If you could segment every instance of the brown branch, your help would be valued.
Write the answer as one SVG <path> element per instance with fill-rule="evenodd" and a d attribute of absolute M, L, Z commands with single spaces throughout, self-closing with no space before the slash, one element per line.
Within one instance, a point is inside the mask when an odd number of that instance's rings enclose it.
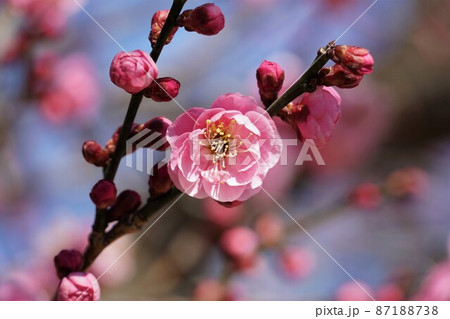
<path fill-rule="evenodd" d="M 130 133 L 139 108 L 143 98 L 142 92 L 131 96 L 129 105 L 117 143 L 115 151 L 109 164 L 104 171 L 104 178 L 113 181 L 115 177 L 122 158 L 125 152 L 126 142 Z M 88 269 L 93 262 L 105 247 L 105 230 L 107 226 L 107 222 L 106 217 L 107 211 L 97 209 L 92 231 L 89 237 L 89 243 L 84 254 L 83 270 Z M 173 30 L 177 25 L 176 21 L 182 10 L 187 0 L 174 0 L 167 19 L 164 25 L 160 35 L 150 55 L 156 64 L 165 45 L 167 39 Z M 147 204 L 144 208 L 149 207 L 155 206 Z"/>
<path fill-rule="evenodd" d="M 302 94 L 309 91 L 313 91 L 315 89 L 315 85 L 313 82 L 315 78 L 319 72 L 326 64 L 329 61 L 328 52 L 334 45 L 334 40 L 325 48 L 321 48 L 318 53 L 317 57 L 308 69 L 299 80 L 298 80 L 280 97 L 267 108 L 267 111 L 272 117 L 277 115 L 281 110 L 291 102 Z"/>

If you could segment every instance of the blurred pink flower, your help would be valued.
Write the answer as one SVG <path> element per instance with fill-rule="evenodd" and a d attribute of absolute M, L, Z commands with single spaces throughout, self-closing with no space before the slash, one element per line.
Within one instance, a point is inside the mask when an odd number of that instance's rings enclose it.
<path fill-rule="evenodd" d="M 257 236 L 255 232 L 249 228 L 243 227 L 236 227 L 225 231 L 220 239 L 220 245 L 223 251 L 234 260 L 240 264 L 247 264 L 247 260 L 248 261 L 252 260 L 255 256 L 259 245 L 259 241 Z"/>
<path fill-rule="evenodd" d="M 193 294 L 193 300 L 198 301 L 223 301 L 226 296 L 226 291 L 224 286 L 218 281 L 214 279 L 202 279 L 196 284 Z"/>
<path fill-rule="evenodd" d="M 167 131 L 167 138 L 172 148 L 169 164 L 169 174 L 176 187 L 193 197 L 201 199 L 209 197 L 221 202 L 245 201 L 260 191 L 260 187 L 267 173 L 280 160 L 282 143 L 279 137 L 276 126 L 267 112 L 257 105 L 256 101 L 252 98 L 236 93 L 221 96 L 215 101 L 209 110 L 194 108 L 180 116 Z"/>
<path fill-rule="evenodd" d="M 57 301 L 96 301 L 100 300 L 100 287 L 95 276 L 89 273 L 72 273 L 68 276 L 63 278 L 58 288 L 57 297 Z"/>
<path fill-rule="evenodd" d="M 75 119 L 84 121 L 92 118 L 96 113 L 98 109 L 100 96 L 99 87 L 92 62 L 87 57 L 82 54 L 73 54 L 66 57 L 59 59 L 52 55 L 51 57 L 42 57 L 36 60 L 34 68 L 34 76 L 31 80 L 38 86 L 33 89 L 37 90 L 39 107 L 44 116 L 50 121 L 59 124 Z M 42 63 L 46 65 L 45 69 L 39 65 Z"/>
<path fill-rule="evenodd" d="M 130 52 L 120 52 L 114 57 L 110 67 L 110 78 L 113 83 L 127 92 L 131 94 L 136 94 L 149 87 L 152 82 L 157 79 L 158 73 L 158 67 L 148 53 L 141 50 L 137 50 Z"/>
<path fill-rule="evenodd" d="M 336 293 L 336 301 L 372 301 L 371 297 L 366 293 L 366 291 L 373 296 L 374 294 L 371 288 L 367 284 L 359 281 L 359 285 L 353 281 L 349 281 L 341 285 L 338 289 Z M 364 289 L 364 290 L 359 286 L 360 284 Z"/>
<path fill-rule="evenodd" d="M 307 167 L 317 174 L 323 175 L 332 174 L 338 174 L 350 171 L 354 172 L 359 167 L 365 164 L 378 150 L 377 146 L 382 142 L 388 131 L 393 119 L 392 104 L 393 96 L 389 88 L 381 88 L 374 85 L 371 81 L 367 79 L 357 89 L 351 90 L 339 90 L 339 94 L 341 95 L 343 112 L 338 124 L 333 134 L 333 139 L 320 152 L 327 166 L 319 166 L 307 163 Z M 382 103 L 379 103 L 379 96 L 383 96 Z"/>
<path fill-rule="evenodd" d="M 29 272 L 24 271 L 20 270 L 16 270 L 11 273 L 7 274 L 6 279 L 5 278 L 4 273 L 2 273 L 2 278 L 0 281 L 0 301 L 30 301 L 45 300 L 49 298 L 49 297 L 41 286 L 39 281 L 36 275 Z"/>
<path fill-rule="evenodd" d="M 423 281 L 418 291 L 413 298 L 413 300 L 424 301 L 450 301 L 450 261 L 446 261 L 433 266 Z"/>
<path fill-rule="evenodd" d="M 351 198 L 352 204 L 358 207 L 365 209 L 373 209 L 377 208 L 381 205 L 383 197 L 379 186 L 373 183 L 367 182 L 357 186 L 353 191 Z"/>
<path fill-rule="evenodd" d="M 25 16 L 26 20 L 26 26 L 31 32 L 48 37 L 52 37 L 61 35 L 67 26 L 68 17 L 80 9 L 78 5 L 72 1 L 68 0 L 6 0 L 12 7 Z M 83 4 L 86 1 L 80 0 L 79 4 Z"/>
<path fill-rule="evenodd" d="M 403 291 L 398 285 L 394 284 L 385 284 L 383 285 L 377 289 L 375 299 L 378 301 L 403 301 L 405 296 L 404 292 Z"/>
<path fill-rule="evenodd" d="M 385 182 L 387 191 L 390 194 L 394 196 L 406 196 L 421 197 L 426 194 L 429 187 L 429 175 L 425 171 L 420 168 L 416 167 L 407 167 L 409 168 L 402 169 L 395 171 L 389 175 Z"/>
<path fill-rule="evenodd" d="M 283 227 L 281 218 L 277 215 L 272 213 L 266 213 L 259 215 L 255 222 L 254 228 L 260 239 L 262 245 L 269 246 L 273 246 L 277 244 L 281 239 L 283 235 Z"/>
<path fill-rule="evenodd" d="M 280 252 L 279 261 L 280 267 L 283 272 L 283 274 L 289 278 L 296 279 L 301 279 L 306 277 L 311 274 L 314 268 L 315 264 L 315 256 L 313 252 L 306 248 L 299 248 L 292 246 L 285 248 Z"/>
<path fill-rule="evenodd" d="M 53 294 L 58 278 L 53 263 L 53 257 L 63 249 L 75 249 L 83 252 L 88 242 L 88 238 L 91 220 L 83 221 L 69 217 L 70 213 L 64 212 L 61 214 L 66 216 L 55 220 L 38 234 L 35 238 L 35 244 L 33 261 L 30 266 L 30 272 L 39 271 L 40 277 L 35 279 L 39 281 L 39 286 L 43 289 L 48 289 L 49 294 Z M 104 275 L 99 280 L 102 287 L 113 287 L 121 285 L 128 281 L 135 274 L 136 266 L 134 251 L 130 250 L 125 256 L 119 257 L 129 247 L 133 240 L 132 238 L 125 236 L 112 245 L 108 246 L 96 260 L 89 271 L 96 276 Z M 115 264 L 108 272 L 104 273 L 114 262 Z M 57 242 L 54 238 L 58 238 Z"/>

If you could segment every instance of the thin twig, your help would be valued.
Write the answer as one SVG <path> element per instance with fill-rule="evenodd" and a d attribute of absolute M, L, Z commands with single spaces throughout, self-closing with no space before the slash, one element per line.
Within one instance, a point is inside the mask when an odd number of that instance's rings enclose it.
<path fill-rule="evenodd" d="M 122 158 L 125 152 L 126 142 L 130 133 L 139 108 L 143 98 L 143 92 L 131 96 L 130 103 L 120 132 L 115 151 L 108 166 L 104 171 L 104 178 L 113 181 L 115 177 Z M 84 254 L 83 270 L 88 269 L 95 259 L 105 247 L 105 230 L 107 226 L 106 216 L 107 211 L 97 209 L 92 231 L 89 237 L 89 244 Z M 182 10 L 186 0 L 174 0 L 167 19 L 164 25 L 160 35 L 150 55 L 156 64 L 168 38 L 172 31 L 176 26 L 176 21 Z M 153 208 L 153 205 L 147 204 L 144 208 L 148 206 Z M 157 210 L 151 212 L 155 213 Z"/>

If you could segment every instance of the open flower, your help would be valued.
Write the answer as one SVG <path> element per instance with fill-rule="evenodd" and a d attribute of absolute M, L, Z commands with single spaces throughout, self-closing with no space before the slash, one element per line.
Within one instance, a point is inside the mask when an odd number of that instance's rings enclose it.
<path fill-rule="evenodd" d="M 201 199 L 210 197 L 220 202 L 244 201 L 258 192 L 268 171 L 279 161 L 281 152 L 282 143 L 277 131 L 275 124 L 269 115 L 263 108 L 259 107 L 254 98 L 235 93 L 221 96 L 213 103 L 210 109 L 194 108 L 180 116 L 167 130 L 167 139 L 172 149 L 168 169 L 169 174 L 176 187 L 193 197 Z"/>
<path fill-rule="evenodd" d="M 314 141 L 315 145 L 320 148 L 324 146 L 331 138 L 336 125 L 340 118 L 341 114 L 341 99 L 338 93 L 332 87 L 326 87 L 320 86 L 312 93 L 306 93 L 300 98 L 300 102 L 290 103 L 283 111 L 282 115 L 289 124 L 295 129 L 300 140 L 304 141 L 309 139 Z"/>

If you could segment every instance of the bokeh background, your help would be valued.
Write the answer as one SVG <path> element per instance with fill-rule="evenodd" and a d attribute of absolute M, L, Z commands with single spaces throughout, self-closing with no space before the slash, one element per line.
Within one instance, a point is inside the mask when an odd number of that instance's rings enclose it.
<path fill-rule="evenodd" d="M 332 141 L 321 151 L 327 165 L 279 166 L 272 171 L 264 186 L 334 258 L 378 300 L 450 300 L 450 267 L 447 242 L 450 226 L 450 90 L 448 78 L 450 51 L 450 0 L 380 0 L 338 43 L 368 47 L 376 60 L 375 72 L 354 90 L 341 90 L 343 114 Z M 0 7 L 0 300 L 49 300 L 58 284 L 52 259 L 62 248 L 84 249 L 94 215 L 94 207 L 88 196 L 90 189 L 101 176 L 101 171 L 85 162 L 81 154 L 82 141 L 94 139 L 104 144 L 123 120 L 129 96 L 110 82 L 108 72 L 111 59 L 121 48 L 72 0 L 31 0 L 2 0 Z M 237 208 L 227 210 L 213 202 L 185 198 L 174 206 L 125 256 L 100 279 L 103 300 L 180 300 L 203 299 L 252 300 L 356 300 L 369 298 L 323 250 L 319 247 L 264 193 Z M 159 61 L 160 76 L 173 76 L 183 84 L 177 102 L 186 107 L 209 106 L 216 97 L 227 92 L 239 92 L 257 97 L 255 70 L 264 59 L 278 62 L 286 71 L 287 81 L 292 83 L 306 69 L 320 47 L 337 38 L 371 4 L 372 0 L 216 0 L 226 16 L 226 29 L 214 38 L 180 30 Z M 151 17 L 156 10 L 168 9 L 169 1 L 135 0 L 92 1 L 78 1 L 125 49 L 151 51 L 147 40 Z M 250 263 L 231 270 L 217 243 L 221 233 L 236 226 L 248 227 L 257 233 L 262 244 L 256 256 Z M 147 175 L 122 165 L 117 180 L 118 190 L 133 189 L 148 198 Z M 141 123 L 161 114 L 174 120 L 183 111 L 174 103 L 160 103 L 144 100 L 136 120 Z M 91 271 L 98 276 L 125 250 L 135 237 L 129 236 L 110 246 L 95 263 Z M 295 136 L 289 127 L 279 122 L 280 131 L 285 138 Z M 197 0 L 189 0 L 185 8 L 193 8 L 204 3 Z"/>

